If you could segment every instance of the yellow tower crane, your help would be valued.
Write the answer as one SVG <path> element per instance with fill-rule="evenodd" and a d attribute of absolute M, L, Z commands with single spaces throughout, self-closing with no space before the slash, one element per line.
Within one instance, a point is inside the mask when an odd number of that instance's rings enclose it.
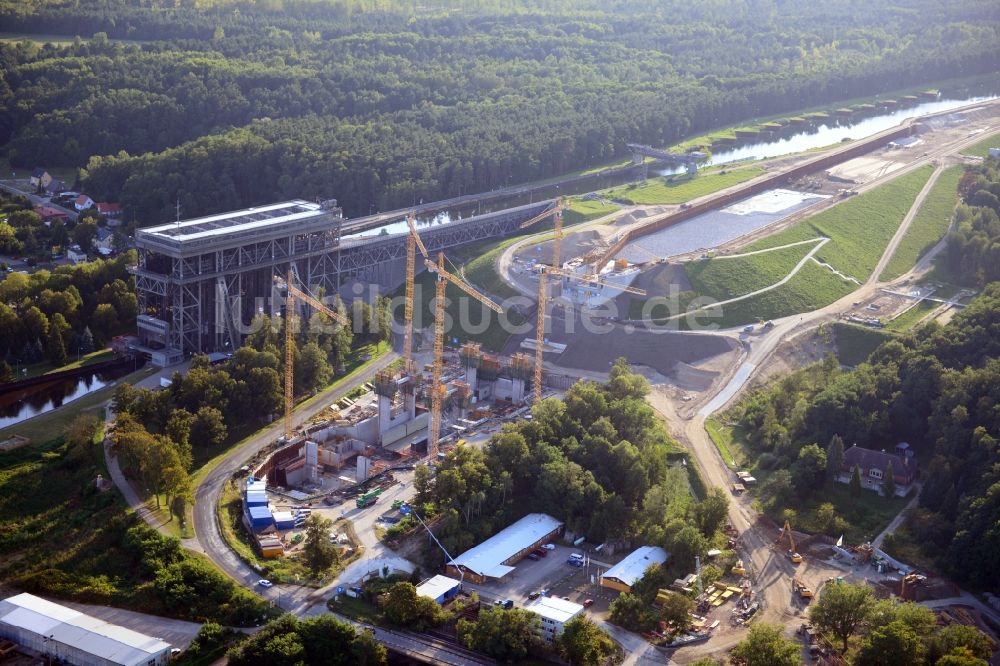
<path fill-rule="evenodd" d="M 542 390 L 542 379 L 543 351 L 547 294 L 546 288 L 547 272 L 544 267 L 539 273 L 537 304 L 535 364 L 533 383 L 534 403 L 540 401 Z M 519 225 L 523 229 L 529 227 L 555 214 L 553 247 L 551 267 L 560 268 L 560 259 L 562 236 L 562 223 L 563 199 L 558 198 L 555 206 Z"/>
<path fill-rule="evenodd" d="M 563 277 L 599 285 L 609 285 L 595 276 L 578 274 L 562 269 L 560 253 L 563 236 L 562 213 L 565 207 L 561 197 L 553 207 L 521 224 L 520 228 L 527 228 L 555 214 L 553 248 L 551 264 L 539 270 L 538 303 L 538 311 L 536 323 L 534 376 L 533 381 L 533 396 L 536 403 L 541 399 L 542 387 L 545 321 L 545 314 L 548 302 L 547 279 L 549 275 Z M 612 285 L 625 292 L 645 296 L 646 291 L 633 287 Z"/>
<path fill-rule="evenodd" d="M 413 233 L 407 235 L 407 254 L 404 311 L 404 342 L 403 346 L 404 372 L 412 373 L 413 306 L 415 271 L 415 265 L 416 243 L 420 238 Z M 410 213 L 407 217 L 407 222 L 411 230 L 415 230 L 414 214 Z M 423 247 L 422 252 L 426 257 L 426 251 Z"/>
<path fill-rule="evenodd" d="M 450 282 L 498 314 L 503 314 L 503 308 L 460 278 L 447 271 L 444 265 L 445 258 L 443 253 L 439 252 L 437 262 L 432 262 L 426 248 L 420 238 L 412 219 L 408 219 L 411 237 L 424 258 L 425 267 L 437 275 L 435 298 L 435 325 L 434 354 L 431 385 L 431 411 L 428 438 L 428 452 L 432 459 L 437 456 L 441 426 L 443 401 L 446 390 L 441 380 L 443 368 L 444 324 L 444 306 L 446 294 L 446 284 Z"/>
<path fill-rule="evenodd" d="M 286 441 L 290 441 L 293 435 L 292 416 L 294 404 L 293 388 L 294 382 L 294 309 L 296 299 L 304 302 L 330 317 L 339 324 L 347 326 L 352 325 L 350 319 L 326 306 L 318 299 L 295 286 L 293 282 L 293 273 L 289 268 L 286 280 L 275 276 L 275 283 L 285 291 L 285 366 L 284 389 L 284 428 Z"/>

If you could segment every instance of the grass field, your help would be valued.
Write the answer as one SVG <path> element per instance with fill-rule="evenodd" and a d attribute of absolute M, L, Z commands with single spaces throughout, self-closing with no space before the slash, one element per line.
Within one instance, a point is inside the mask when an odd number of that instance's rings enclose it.
<path fill-rule="evenodd" d="M 856 289 L 855 285 L 836 276 L 827 269 L 810 261 L 787 283 L 767 292 L 699 314 L 696 321 L 698 326 L 714 325 L 727 328 L 814 310 L 829 304 Z M 682 328 L 695 328 L 692 322 L 682 320 Z"/>
<path fill-rule="evenodd" d="M 737 469 L 745 465 L 748 460 L 746 452 L 739 442 L 743 436 L 741 429 L 737 426 L 726 425 L 712 416 L 706 420 L 705 425 L 706 430 L 728 466 L 732 469 Z"/>
<path fill-rule="evenodd" d="M 866 360 L 871 353 L 881 344 L 892 337 L 890 333 L 880 330 L 838 322 L 833 324 L 832 330 L 837 352 L 837 358 L 842 365 L 853 367 Z"/>
<path fill-rule="evenodd" d="M 1000 147 L 1000 133 L 995 133 L 988 136 L 979 142 L 962 151 L 962 154 L 972 156 L 987 157 L 989 148 L 993 148 Z"/>
<path fill-rule="evenodd" d="M 630 200 L 638 204 L 681 204 L 744 182 L 763 174 L 764 170 L 757 166 L 746 166 L 734 169 L 708 170 L 701 171 L 693 177 L 682 175 L 652 178 L 644 185 L 633 184 L 604 190 L 601 194 L 609 198 L 618 198 Z"/>
<path fill-rule="evenodd" d="M 886 247 L 933 170 L 932 166 L 928 165 L 891 181 L 872 190 L 843 202 L 816 215 L 805 219 L 784 231 L 761 240 L 748 247 L 748 251 L 773 247 L 820 236 L 832 238 L 818 254 L 817 259 L 828 263 L 840 271 L 862 282 L 872 273 Z"/>
<path fill-rule="evenodd" d="M 895 279 L 909 270 L 946 234 L 952 218 L 952 214 L 958 201 L 957 186 L 964 172 L 963 166 L 953 166 L 942 173 L 924 201 L 906 233 L 879 278 L 883 281 Z"/>
<path fill-rule="evenodd" d="M 803 244 L 745 257 L 728 258 L 720 257 L 704 260 L 693 261 L 684 265 L 684 269 L 694 289 L 697 293 L 721 300 L 732 298 L 772 285 L 784 278 L 806 254 L 814 248 L 816 244 Z"/>
<path fill-rule="evenodd" d="M 575 198 L 570 200 L 568 208 L 564 212 L 563 216 L 564 220 L 564 226 L 570 226 L 601 217 L 612 213 L 620 208 L 618 205 L 600 200 L 584 200 L 579 198 Z"/>
<path fill-rule="evenodd" d="M 851 497 L 849 485 L 827 481 L 823 488 L 807 500 L 797 502 L 794 507 L 789 507 L 795 514 L 791 521 L 796 528 L 809 532 L 824 532 L 824 528 L 817 519 L 816 509 L 822 504 L 829 502 L 834 506 L 836 514 L 847 521 L 843 532 L 845 543 L 860 543 L 874 539 L 908 503 L 908 498 L 886 498 L 868 490 L 863 490 L 860 498 Z M 777 521 L 782 518 L 782 511 L 776 508 L 770 512 L 770 517 Z M 830 535 L 838 538 L 839 533 Z"/>
<path fill-rule="evenodd" d="M 842 532 L 847 543 L 859 543 L 874 538 L 908 504 L 909 498 L 886 498 L 865 489 L 859 498 L 851 497 L 849 485 L 827 481 L 824 486 L 805 499 L 797 499 L 789 506 L 776 506 L 769 501 L 761 508 L 763 513 L 780 525 L 786 516 L 797 530 L 813 533 L 828 532 L 830 526 L 821 524 L 817 517 L 817 509 L 824 503 L 832 503 L 836 515 L 844 521 L 831 536 L 839 537 Z M 738 462 L 741 451 L 747 457 L 743 459 L 759 482 L 751 492 L 759 493 L 775 470 L 765 470 L 754 464 L 756 453 L 746 440 L 747 433 L 742 428 L 728 428 L 715 421 L 717 427 L 730 451 L 736 453 Z M 739 408 L 733 408 L 732 412 L 739 412 Z"/>
<path fill-rule="evenodd" d="M 0 579 L 23 590 L 92 603 L 120 606 L 144 612 L 193 619 L 202 613 L 218 621 L 233 622 L 236 604 L 246 609 L 264 607 L 257 598 L 220 575 L 204 556 L 181 551 L 177 554 L 183 570 L 171 570 L 179 576 L 168 591 L 153 584 L 159 572 L 150 572 L 144 556 L 158 557 L 162 552 L 153 553 L 128 539 L 129 529 L 141 523 L 134 514 L 127 511 L 120 494 L 114 490 L 100 491 L 93 484 L 98 473 L 108 477 L 103 454 L 103 429 L 88 443 L 71 448 L 55 430 L 45 441 L 0 454 Z M 184 604 L 177 603 L 177 595 L 185 592 L 203 600 Z M 210 598 L 215 606 L 204 608 Z"/>
<path fill-rule="evenodd" d="M 917 325 L 919 321 L 941 305 L 937 302 L 924 300 L 920 302 L 890 321 L 885 322 L 887 329 L 894 331 L 906 331 Z"/>

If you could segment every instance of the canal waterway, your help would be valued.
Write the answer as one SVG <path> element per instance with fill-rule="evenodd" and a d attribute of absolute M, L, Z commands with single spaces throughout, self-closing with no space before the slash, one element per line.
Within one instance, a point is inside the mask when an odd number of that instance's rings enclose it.
<path fill-rule="evenodd" d="M 860 140 L 896 126 L 908 119 L 947 111 L 978 102 L 996 99 L 1000 90 L 1000 81 L 993 81 L 974 90 L 945 91 L 940 99 L 921 101 L 908 106 L 857 113 L 850 116 L 831 116 L 794 129 L 788 127 L 767 136 L 763 133 L 756 138 L 742 140 L 731 147 L 715 150 L 707 162 L 707 166 L 719 166 L 745 161 L 765 159 L 831 146 L 846 139 Z M 589 193 L 633 182 L 636 178 L 636 172 L 619 172 L 581 182 L 572 182 L 533 190 L 529 193 L 496 199 L 483 204 L 462 207 L 416 216 L 417 228 L 428 228 L 448 224 L 474 215 L 497 211 L 551 198 Z M 408 229 L 404 219 L 374 229 L 345 235 L 344 239 L 403 233 Z M 655 170 L 654 175 L 665 176 L 679 174 L 683 169 L 668 168 Z"/>
<path fill-rule="evenodd" d="M 50 383 L 33 385 L 22 390 L 0 396 L 0 428 L 6 428 L 33 417 L 53 410 L 113 383 L 117 380 L 134 371 L 132 363 L 126 365 L 95 372 L 86 375 L 58 380 Z"/>

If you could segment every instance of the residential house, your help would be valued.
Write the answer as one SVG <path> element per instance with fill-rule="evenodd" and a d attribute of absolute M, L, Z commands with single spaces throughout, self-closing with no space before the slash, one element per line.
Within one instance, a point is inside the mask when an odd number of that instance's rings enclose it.
<path fill-rule="evenodd" d="M 112 203 L 99 202 L 95 204 L 99 214 L 109 219 L 118 218 L 121 214 L 120 204 Z"/>
<path fill-rule="evenodd" d="M 52 176 L 42 167 L 36 167 L 31 173 L 29 180 L 30 185 L 35 188 L 40 187 L 44 188 L 49 185 L 52 180 Z"/>
<path fill-rule="evenodd" d="M 107 228 L 99 227 L 93 239 L 93 244 L 98 253 L 104 256 L 110 256 L 113 252 L 113 231 Z"/>
<path fill-rule="evenodd" d="M 844 453 L 844 460 L 837 480 L 846 484 L 850 483 L 855 467 L 860 468 L 861 487 L 881 493 L 883 483 L 887 476 L 891 467 L 896 488 L 895 492 L 896 496 L 904 497 L 909 494 L 918 476 L 917 464 L 909 444 L 902 442 L 896 445 L 893 453 L 868 449 L 854 445 Z"/>
<path fill-rule="evenodd" d="M 76 264 L 87 261 L 87 254 L 81 249 L 79 245 L 74 244 L 67 249 L 66 256 L 73 264 Z"/>
<path fill-rule="evenodd" d="M 50 226 L 53 220 L 61 220 L 64 222 L 68 219 L 68 215 L 63 210 L 50 206 L 40 205 L 35 207 L 35 211 L 40 217 L 46 226 Z"/>
<path fill-rule="evenodd" d="M 65 184 L 64 181 L 56 179 L 51 179 L 49 183 L 44 186 L 45 193 L 51 197 L 66 191 L 68 189 Z"/>
<path fill-rule="evenodd" d="M 74 205 L 76 210 L 81 212 L 90 208 L 96 205 L 92 198 L 85 194 L 81 194 L 75 199 Z"/>

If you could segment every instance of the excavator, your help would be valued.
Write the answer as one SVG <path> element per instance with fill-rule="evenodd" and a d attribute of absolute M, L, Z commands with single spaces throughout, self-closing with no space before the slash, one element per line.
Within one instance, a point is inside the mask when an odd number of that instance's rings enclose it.
<path fill-rule="evenodd" d="M 788 555 L 790 560 L 793 564 L 800 564 L 803 560 L 802 556 L 797 552 L 796 552 L 794 539 L 790 522 L 786 520 L 781 532 L 778 537 L 776 543 L 780 544 L 787 534 L 787 538 L 789 545 Z"/>

